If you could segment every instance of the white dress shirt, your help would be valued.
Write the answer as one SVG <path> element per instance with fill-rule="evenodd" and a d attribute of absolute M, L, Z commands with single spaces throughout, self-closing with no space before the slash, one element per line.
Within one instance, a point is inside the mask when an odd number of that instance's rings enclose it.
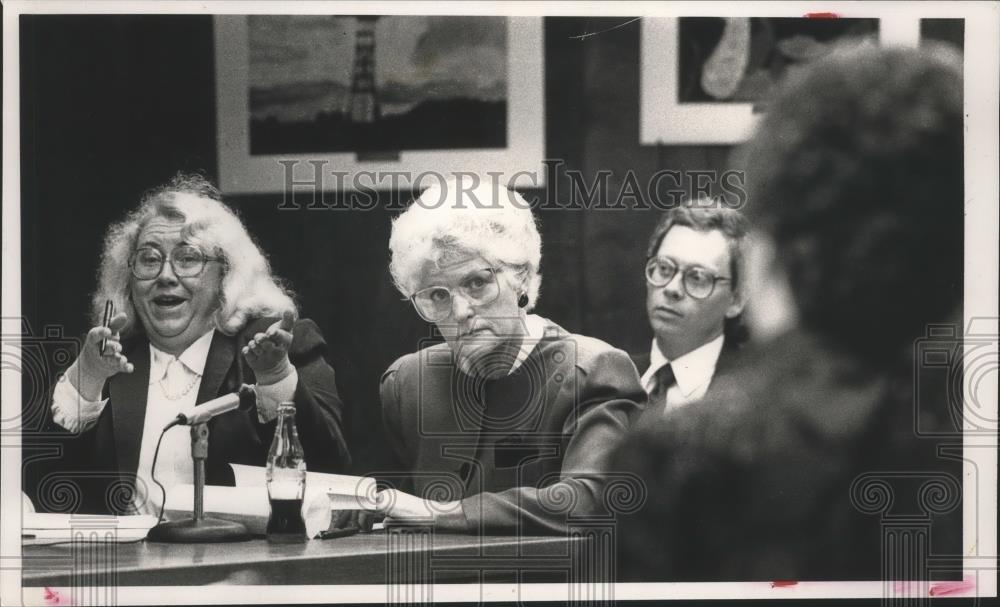
<path fill-rule="evenodd" d="M 140 446 L 135 503 L 137 511 L 146 514 L 158 514 L 162 495 L 151 477 L 153 454 L 162 429 L 183 409 L 195 406 L 214 331 L 209 331 L 193 343 L 179 356 L 175 357 L 150 345 L 150 371 L 143 430 Z M 176 484 L 193 483 L 193 462 L 191 457 L 190 428 L 186 426 L 176 426 L 164 433 L 156 466 L 156 477 L 167 489 Z M 89 401 L 83 398 L 64 376 L 54 390 L 52 408 L 54 421 L 64 428 L 76 432 L 88 430 L 95 425 L 108 399 Z M 273 384 L 256 386 L 258 401 L 257 413 L 259 421 L 266 423 L 274 419 L 280 402 L 292 399 L 297 385 L 297 373 L 294 368 L 288 376 Z"/>
<path fill-rule="evenodd" d="M 677 381 L 667 390 L 666 403 L 650 403 L 651 406 L 664 406 L 664 413 L 692 402 L 699 400 L 705 396 L 714 374 L 718 359 L 724 343 L 724 336 L 720 334 L 717 338 L 673 360 L 669 361 L 659 348 L 655 337 L 652 341 L 650 357 L 650 366 L 641 378 L 641 383 L 648 395 L 656 389 L 656 372 L 669 363 Z"/>
<path fill-rule="evenodd" d="M 182 409 L 195 405 L 200 384 L 212 339 L 213 332 L 208 332 L 192 344 L 177 358 L 150 345 L 150 372 L 146 409 L 138 465 L 135 501 L 136 509 L 143 514 L 157 514 L 162 498 L 159 489 L 152 480 L 152 465 L 156 443 L 163 427 L 173 420 Z M 191 455 L 190 427 L 176 426 L 164 433 L 157 462 L 156 477 L 168 492 L 173 485 L 193 483 L 193 461 Z"/>

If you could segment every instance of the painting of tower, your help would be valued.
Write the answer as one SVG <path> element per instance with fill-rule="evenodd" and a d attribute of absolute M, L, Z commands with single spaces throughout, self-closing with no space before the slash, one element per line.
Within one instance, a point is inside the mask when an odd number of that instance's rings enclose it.
<path fill-rule="evenodd" d="M 351 121 L 355 123 L 369 124 L 380 120 L 380 114 L 375 76 L 375 52 L 376 48 L 375 33 L 375 26 L 379 16 L 356 16 L 357 26 L 355 38 L 355 50 L 352 75 L 349 113 Z"/>
<path fill-rule="evenodd" d="M 251 155 L 330 152 L 358 152 L 366 154 L 394 154 L 409 150 L 504 149 L 508 146 L 508 18 L 497 16 L 340 15 L 252 15 L 247 18 L 249 47 L 249 139 Z"/>

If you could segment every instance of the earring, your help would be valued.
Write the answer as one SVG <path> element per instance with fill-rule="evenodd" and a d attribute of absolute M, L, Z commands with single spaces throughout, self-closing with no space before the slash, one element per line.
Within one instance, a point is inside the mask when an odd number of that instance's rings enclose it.
<path fill-rule="evenodd" d="M 519 297 L 517 301 L 518 307 L 522 308 L 526 308 L 529 302 L 528 294 L 522 293 Z"/>

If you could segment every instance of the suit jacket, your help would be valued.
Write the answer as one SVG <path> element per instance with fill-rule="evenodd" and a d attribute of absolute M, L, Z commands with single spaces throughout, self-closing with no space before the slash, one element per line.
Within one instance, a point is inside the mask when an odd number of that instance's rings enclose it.
<path fill-rule="evenodd" d="M 938 441 L 916 436 L 914 426 L 916 412 L 912 356 L 891 363 L 862 360 L 811 334 L 796 332 L 742 352 L 739 368 L 720 377 L 700 406 L 670 412 L 657 423 L 640 428 L 623 443 L 615 461 L 616 468 L 644 477 L 650 490 L 644 507 L 618 525 L 621 581 L 651 581 L 876 580 L 884 575 L 882 558 L 899 558 L 903 553 L 885 554 L 883 546 L 884 521 L 878 512 L 865 512 L 864 504 L 885 497 L 894 515 L 920 514 L 921 483 L 941 473 L 953 476 L 955 488 L 961 486 L 961 462 L 937 457 Z M 927 517 L 929 543 L 937 554 L 958 554 L 961 548 L 960 490 L 948 514 Z M 884 474 L 902 470 L 908 478 L 889 480 L 887 497 L 880 487 L 868 488 L 860 499 L 853 482 L 865 474 Z M 920 401 L 944 416 L 948 401 L 928 396 L 946 394 L 922 385 Z M 946 511 L 948 484 L 942 483 L 936 510 Z"/>
<path fill-rule="evenodd" d="M 441 343 L 400 358 L 384 373 L 380 387 L 384 421 L 393 447 L 410 480 L 405 488 L 421 497 L 443 501 L 460 500 L 461 508 L 438 515 L 436 529 L 472 533 L 564 533 L 574 517 L 587 517 L 603 511 L 612 451 L 644 406 L 645 397 L 634 368 L 626 354 L 598 340 L 571 334 L 546 320 L 546 333 L 519 369 L 505 378 L 485 380 L 469 376 L 455 367 L 450 346 Z"/>
<path fill-rule="evenodd" d="M 714 372 L 705 396 L 700 400 L 705 400 L 712 396 L 718 383 L 717 379 L 734 371 L 739 366 L 740 353 L 742 349 L 740 345 L 734 345 L 730 337 L 725 337 Z M 649 350 L 643 352 L 629 354 L 636 367 L 640 377 L 648 370 L 651 362 Z M 647 415 L 656 416 L 663 413 L 662 407 L 647 407 Z"/>
<path fill-rule="evenodd" d="M 150 369 L 149 341 L 144 335 L 123 341 L 123 351 L 135 368 L 132 374 L 117 374 L 106 383 L 104 396 L 109 399 L 95 426 L 80 436 L 78 451 L 86 455 L 95 480 L 86 487 L 83 511 L 116 513 L 127 510 L 132 496 L 121 488 L 134 487 L 143 430 Z M 341 473 L 351 464 L 342 423 L 344 406 L 337 393 L 334 371 L 323 358 L 326 344 L 314 321 L 305 319 L 295 322 L 289 358 L 299 374 L 294 399 L 296 406 L 296 424 L 309 470 Z M 260 424 L 256 410 L 244 411 L 233 410 L 209 420 L 209 450 L 206 465 L 206 485 L 234 485 L 230 463 L 264 466 L 277 421 Z M 198 404 L 235 391 L 243 384 L 256 383 L 254 373 L 241 354 L 242 349 L 256 333 L 265 331 L 277 318 L 252 319 L 235 337 L 216 331 L 211 343 L 197 397 Z"/>

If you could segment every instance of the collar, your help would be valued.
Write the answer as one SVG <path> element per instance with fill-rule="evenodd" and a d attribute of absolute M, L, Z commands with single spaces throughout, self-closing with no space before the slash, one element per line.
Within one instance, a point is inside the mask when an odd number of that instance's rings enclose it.
<path fill-rule="evenodd" d="M 545 333 L 546 321 L 542 317 L 528 313 L 525 318 L 524 323 L 526 331 L 520 349 L 510 370 L 508 375 L 512 374 L 518 370 L 544 337 Z"/>
<path fill-rule="evenodd" d="M 677 386 L 685 397 L 689 397 L 702 387 L 711 381 L 720 354 L 724 343 L 724 335 L 720 335 L 716 338 L 679 357 L 673 361 L 669 361 L 659 348 L 655 338 L 652 341 L 650 356 L 650 366 L 641 378 L 642 385 L 648 393 L 653 389 L 654 378 L 657 371 L 665 365 L 670 363 L 676 379 Z"/>
<path fill-rule="evenodd" d="M 199 376 L 203 375 L 209 351 L 214 334 L 214 330 L 210 330 L 194 342 L 177 357 L 171 355 L 158 349 L 150 343 L 151 358 L 149 383 L 153 384 L 163 379 L 170 363 L 174 360 L 178 360 L 185 368 Z"/>

